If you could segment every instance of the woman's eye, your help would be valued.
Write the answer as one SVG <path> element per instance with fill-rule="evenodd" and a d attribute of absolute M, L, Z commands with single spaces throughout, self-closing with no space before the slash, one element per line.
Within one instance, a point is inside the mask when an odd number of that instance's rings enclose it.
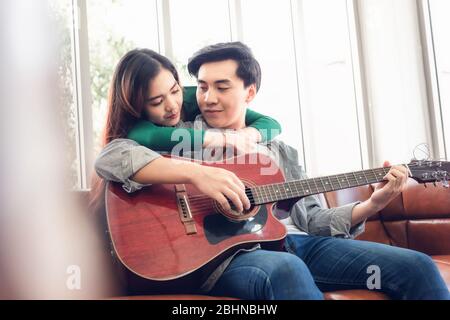
<path fill-rule="evenodd" d="M 181 90 L 177 89 L 173 91 L 172 90 L 172 94 L 176 94 L 180 92 L 180 91 Z"/>
<path fill-rule="evenodd" d="M 225 91 L 229 89 L 228 87 L 224 88 L 218 88 L 219 91 Z"/>
<path fill-rule="evenodd" d="M 160 100 L 159 101 L 155 101 L 150 103 L 150 105 L 156 107 L 160 105 L 162 105 L 160 104 L 164 101 Z"/>
<path fill-rule="evenodd" d="M 202 92 L 206 92 L 207 90 L 207 88 L 205 87 L 199 87 L 200 91 Z"/>

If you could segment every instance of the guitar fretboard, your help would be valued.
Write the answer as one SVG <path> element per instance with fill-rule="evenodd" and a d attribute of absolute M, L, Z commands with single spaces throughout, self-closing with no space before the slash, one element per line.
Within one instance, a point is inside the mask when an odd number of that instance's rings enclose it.
<path fill-rule="evenodd" d="M 264 185 L 250 188 L 253 198 L 251 202 L 255 205 L 260 205 L 293 198 L 301 197 L 344 189 L 376 183 L 383 181 L 384 176 L 389 172 L 390 167 L 372 169 L 322 177 L 299 180 L 276 184 Z"/>

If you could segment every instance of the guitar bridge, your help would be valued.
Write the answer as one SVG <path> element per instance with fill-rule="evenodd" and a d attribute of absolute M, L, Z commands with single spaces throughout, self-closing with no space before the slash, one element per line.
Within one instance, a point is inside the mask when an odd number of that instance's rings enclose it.
<path fill-rule="evenodd" d="M 175 189 L 177 200 L 177 204 L 181 222 L 182 222 L 185 228 L 186 234 L 189 235 L 196 234 L 197 230 L 195 225 L 195 221 L 192 215 L 187 198 L 187 194 L 186 190 L 185 185 L 175 185 Z"/>

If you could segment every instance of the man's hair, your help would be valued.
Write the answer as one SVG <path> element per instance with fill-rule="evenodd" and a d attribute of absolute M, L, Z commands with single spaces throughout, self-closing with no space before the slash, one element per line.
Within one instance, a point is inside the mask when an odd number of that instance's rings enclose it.
<path fill-rule="evenodd" d="M 205 63 L 222 61 L 231 59 L 237 62 L 238 66 L 236 73 L 237 76 L 244 81 L 244 85 L 246 88 L 252 84 L 256 84 L 256 90 L 259 90 L 261 83 L 261 69 L 250 48 L 241 42 L 230 42 L 226 43 L 220 43 L 208 46 L 203 48 L 198 51 L 189 59 L 188 68 L 189 73 L 197 78 L 200 67 Z"/>

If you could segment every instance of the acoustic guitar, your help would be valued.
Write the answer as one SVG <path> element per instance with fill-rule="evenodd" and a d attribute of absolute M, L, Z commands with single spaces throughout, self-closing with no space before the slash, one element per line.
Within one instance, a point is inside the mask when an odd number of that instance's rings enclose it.
<path fill-rule="evenodd" d="M 302 197 L 381 182 L 391 168 L 387 167 L 301 180 L 286 182 L 283 173 L 269 157 L 261 154 L 251 154 L 237 157 L 218 163 L 197 161 L 204 165 L 223 168 L 233 172 L 246 184 L 246 192 L 252 205 L 251 209 L 243 213 L 224 211 L 219 204 L 202 194 L 193 185 L 152 185 L 132 194 L 125 192 L 119 183 L 109 183 L 106 189 L 106 203 L 107 221 L 111 240 L 116 256 L 125 267 L 134 274 L 155 284 L 164 282 L 173 284 L 183 279 L 190 285 L 198 285 L 206 274 L 239 249 L 252 247 L 257 243 L 274 250 L 279 249 L 286 234 L 285 226 L 275 217 L 274 204 L 278 201 Z M 450 177 L 450 162 L 436 161 L 413 161 L 408 164 L 410 177 L 421 183 L 435 183 L 440 182 L 447 188 Z M 272 172 L 264 175 L 264 170 Z"/>

